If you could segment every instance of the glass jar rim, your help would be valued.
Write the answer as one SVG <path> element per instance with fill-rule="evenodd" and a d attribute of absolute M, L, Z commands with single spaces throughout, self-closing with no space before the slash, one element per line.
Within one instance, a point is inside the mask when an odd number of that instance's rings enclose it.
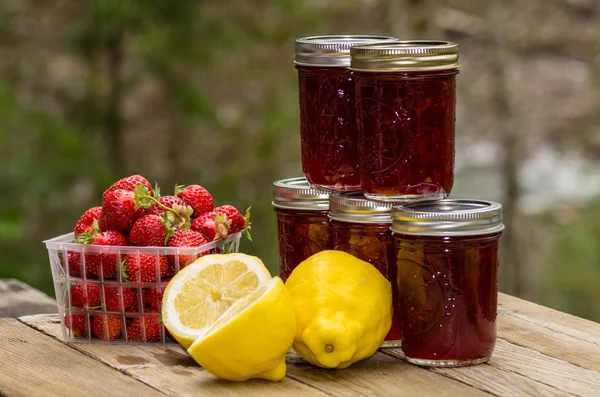
<path fill-rule="evenodd" d="M 391 210 L 394 204 L 393 202 L 383 202 L 370 200 L 366 198 L 362 192 L 346 192 L 344 193 L 335 193 L 330 195 L 329 200 L 329 212 L 328 216 L 330 220 L 353 223 L 386 224 L 392 224 Z"/>
<path fill-rule="evenodd" d="M 295 43 L 295 57 L 294 64 L 303 66 L 340 67 L 349 68 L 351 59 L 350 56 L 350 48 L 355 45 L 374 43 L 384 41 L 397 41 L 395 37 L 379 35 L 321 35 L 298 38 Z"/>
<path fill-rule="evenodd" d="M 382 43 L 370 43 L 353 46 L 350 51 L 351 57 L 350 71 L 363 72 L 382 72 L 405 71 L 429 71 L 453 69 L 459 69 L 459 47 L 457 43 L 447 41 L 429 40 L 417 40 L 405 41 L 398 40 Z"/>
<path fill-rule="evenodd" d="M 395 233 L 414 235 L 443 236 L 461 236 L 490 234 L 500 232 L 504 229 L 503 218 L 503 209 L 501 204 L 491 201 L 463 199 L 445 199 L 441 200 L 424 200 L 392 207 L 392 223 L 391 230 Z"/>
<path fill-rule="evenodd" d="M 273 184 L 273 195 L 274 199 L 272 204 L 275 208 L 309 210 L 329 210 L 329 192 L 312 187 L 308 182 L 305 177 L 294 177 L 275 181 Z"/>

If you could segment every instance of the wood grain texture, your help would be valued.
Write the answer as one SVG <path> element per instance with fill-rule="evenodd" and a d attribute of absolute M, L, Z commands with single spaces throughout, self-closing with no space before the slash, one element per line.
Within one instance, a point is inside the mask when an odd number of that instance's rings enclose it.
<path fill-rule="evenodd" d="M 9 397 L 18 396 L 97 396 L 101 397 L 122 396 L 126 397 L 137 396 L 151 397 L 164 395 L 163 394 L 85 355 L 21 323 L 15 319 L 0 319 L 0 380 L 0 395 Z"/>
<path fill-rule="evenodd" d="M 98 361 L 116 369 L 171 396 L 259 396 L 263 397 L 308 396 L 326 396 L 327 394 L 288 377 L 281 382 L 273 382 L 258 380 L 238 383 L 223 381 L 215 377 L 196 364 L 190 356 L 180 347 L 158 347 L 138 345 L 121 345 L 78 343 L 69 343 L 71 347 Z M 45 334 L 60 340 L 63 337 L 57 315 L 22 316 L 20 320 Z"/>
<path fill-rule="evenodd" d="M 570 363 L 581 367 L 595 371 L 600 371 L 600 346 L 592 342 L 582 340 L 564 333 L 556 332 L 548 328 L 514 316 L 506 312 L 501 312 L 498 316 L 498 337 L 512 343 Z"/>
<path fill-rule="evenodd" d="M 288 354 L 288 376 L 314 386 L 334 396 L 363 396 L 408 397 L 421 396 L 452 397 L 457 396 L 466 397 L 491 396 L 484 392 L 418 367 L 412 365 L 404 361 L 379 352 L 368 359 L 355 364 L 344 370 L 331 370 L 316 368 L 304 362 L 300 357 L 293 353 Z"/>
<path fill-rule="evenodd" d="M 550 357 L 533 350 L 521 347 L 499 339 L 492 359 L 487 363 L 482 365 L 463 368 L 431 368 L 430 371 L 446 376 L 498 396 L 534 395 L 539 396 L 594 396 L 596 391 L 600 391 L 600 373 L 582 368 L 561 360 Z M 401 349 L 384 349 L 385 353 L 404 359 L 404 355 Z"/>
<path fill-rule="evenodd" d="M 475 366 L 460 368 L 429 368 L 427 370 L 447 377 L 471 386 L 496 396 L 508 397 L 519 396 L 531 396 L 556 397 L 573 396 L 573 394 L 563 392 L 552 387 L 533 380 L 519 374 L 506 371 L 489 364 L 483 364 Z M 404 354 L 401 349 L 385 349 L 381 352 L 400 358 L 404 358 Z"/>
<path fill-rule="evenodd" d="M 519 319 L 547 328 L 552 331 L 568 335 L 572 337 L 600 345 L 600 324 L 595 322 L 552 309 L 521 299 L 504 294 L 499 294 L 499 311 L 504 314 L 508 314 Z"/>

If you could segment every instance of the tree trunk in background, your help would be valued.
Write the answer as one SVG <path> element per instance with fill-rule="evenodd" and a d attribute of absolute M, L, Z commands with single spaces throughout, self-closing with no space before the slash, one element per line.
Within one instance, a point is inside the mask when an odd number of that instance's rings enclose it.
<path fill-rule="evenodd" d="M 439 32 L 435 24 L 435 17 L 434 13 L 439 3 L 432 0 L 384 0 L 384 15 L 387 20 L 390 34 L 402 40 L 423 39 L 430 39 L 439 37 Z"/>
<path fill-rule="evenodd" d="M 502 241 L 502 249 L 503 261 L 500 267 L 500 288 L 507 293 L 518 295 L 522 293 L 523 278 L 522 265 L 519 258 L 518 233 L 518 203 L 520 196 L 520 188 L 518 180 L 518 172 L 520 168 L 521 158 L 519 151 L 520 145 L 518 131 L 514 128 L 513 117 L 507 83 L 506 71 L 510 56 L 507 30 L 510 1 L 503 1 L 489 0 L 488 7 L 488 21 L 491 33 L 490 42 L 493 99 L 493 103 L 498 136 L 504 152 L 504 157 L 502 165 L 502 176 L 505 194 L 503 202 L 504 208 L 504 221 L 506 227 Z"/>
<path fill-rule="evenodd" d="M 124 171 L 123 156 L 123 130 L 121 110 L 123 86 L 122 77 L 124 38 L 122 29 L 118 28 L 108 33 L 105 44 L 105 49 L 108 61 L 108 71 L 109 91 L 107 101 L 105 124 L 105 132 L 108 144 L 108 154 L 112 170 L 115 175 L 121 177 Z"/>

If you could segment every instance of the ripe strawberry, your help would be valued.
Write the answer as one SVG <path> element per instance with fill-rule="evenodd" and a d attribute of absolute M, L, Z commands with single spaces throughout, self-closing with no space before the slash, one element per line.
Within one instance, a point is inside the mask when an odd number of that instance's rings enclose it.
<path fill-rule="evenodd" d="M 81 253 L 77 251 L 68 251 L 66 256 L 62 255 L 61 260 L 62 258 L 62 264 L 65 271 L 68 266 L 68 272 L 71 277 L 82 277 L 82 268 Z"/>
<path fill-rule="evenodd" d="M 175 195 L 183 200 L 188 205 L 192 207 L 193 211 L 192 217 L 197 217 L 206 212 L 212 211 L 214 207 L 214 201 L 212 196 L 204 187 L 197 185 L 191 185 L 187 186 L 175 186 Z"/>
<path fill-rule="evenodd" d="M 155 255 L 143 254 L 128 254 L 124 256 L 124 277 L 135 283 L 155 282 L 160 280 L 157 280 L 156 270 L 157 263 Z M 169 264 L 166 257 L 162 256 L 159 256 L 158 265 L 160 279 L 161 280 L 165 278 L 168 271 Z"/>
<path fill-rule="evenodd" d="M 101 288 L 97 285 L 84 282 L 79 282 L 71 286 L 70 292 L 71 300 L 71 305 L 76 307 L 87 308 L 96 308 L 101 306 Z"/>
<path fill-rule="evenodd" d="M 128 312 L 138 312 L 138 304 L 137 295 L 135 291 L 131 289 L 127 288 L 122 288 L 122 294 L 119 287 L 105 287 L 105 309 L 108 311 L 121 312 L 119 311 Z M 122 303 L 120 302 L 122 297 Z"/>
<path fill-rule="evenodd" d="M 175 204 L 183 206 L 185 204 L 183 200 L 175 196 L 162 196 L 157 199 L 161 204 L 169 208 L 173 208 Z M 162 217 L 165 211 L 165 209 L 161 207 L 157 204 L 153 203 L 150 208 L 146 210 L 146 215 L 156 215 Z"/>
<path fill-rule="evenodd" d="M 101 273 L 104 279 L 115 279 L 117 276 L 117 254 L 92 252 L 85 252 L 85 269 L 87 278 L 97 278 Z M 76 243 L 90 245 L 113 246 L 127 246 L 127 239 L 119 232 L 111 230 L 93 234 L 93 230 L 80 234 L 75 240 Z"/>
<path fill-rule="evenodd" d="M 121 179 L 111 185 L 103 194 L 103 200 L 106 201 L 106 196 L 111 192 L 120 189 L 133 192 L 137 185 L 141 185 L 147 188 L 150 193 L 151 191 L 153 195 L 152 187 L 148 180 L 142 176 L 138 175 L 134 175 Z"/>
<path fill-rule="evenodd" d="M 229 225 L 231 222 L 225 218 L 225 216 L 221 214 L 217 214 L 215 210 L 208 212 L 201 215 L 192 222 L 191 229 L 200 233 L 209 241 L 226 238 L 229 233 Z"/>
<path fill-rule="evenodd" d="M 76 313 L 69 313 L 64 315 L 64 326 L 71 330 L 71 335 L 75 338 L 87 338 L 87 330 L 86 317 L 84 314 Z"/>
<path fill-rule="evenodd" d="M 97 207 L 93 207 L 84 212 L 84 213 L 79 219 L 75 226 L 74 231 L 75 238 L 82 233 L 92 230 L 94 221 L 99 219 L 102 207 L 98 206 Z"/>
<path fill-rule="evenodd" d="M 166 286 L 156 286 L 158 287 L 147 288 L 142 291 L 143 296 L 143 300 L 145 307 L 153 310 L 158 312 L 161 308 L 163 295 L 165 290 Z M 167 283 L 171 280 L 169 279 L 163 281 Z"/>
<path fill-rule="evenodd" d="M 121 189 L 117 189 L 109 192 L 104 196 L 104 202 L 99 220 L 99 225 L 101 230 L 114 230 L 125 233 L 129 232 L 135 221 L 144 214 L 144 210 L 136 206 L 136 202 L 134 192 Z"/>
<path fill-rule="evenodd" d="M 134 224 L 129 234 L 129 239 L 132 245 L 139 246 L 165 246 L 168 234 L 172 229 L 167 227 L 168 222 L 156 215 L 145 215 L 137 220 Z"/>
<path fill-rule="evenodd" d="M 121 321 L 121 317 L 119 316 L 106 315 L 102 314 L 94 317 L 92 324 L 92 328 L 96 336 L 100 339 L 109 341 L 117 339 L 121 335 L 122 327 Z"/>
<path fill-rule="evenodd" d="M 236 208 L 230 205 L 222 205 L 214 209 L 216 213 L 224 215 L 228 221 L 231 221 L 229 228 L 229 234 L 233 234 L 243 230 L 246 228 L 250 212 L 250 209 L 247 210 L 246 217 L 241 214 Z"/>
<path fill-rule="evenodd" d="M 199 232 L 189 229 L 177 229 L 174 235 L 170 237 L 167 246 L 172 247 L 198 247 L 208 243 L 208 242 Z M 183 254 L 178 255 L 179 259 L 179 267 L 180 269 L 193 262 L 197 258 L 207 253 L 201 253 L 197 255 Z M 176 255 L 169 255 L 168 258 L 170 263 L 176 266 Z"/>
<path fill-rule="evenodd" d="M 159 341 L 161 338 L 161 326 L 158 318 L 152 317 L 137 317 L 129 320 L 127 324 L 127 336 L 128 340 L 139 341 Z"/>

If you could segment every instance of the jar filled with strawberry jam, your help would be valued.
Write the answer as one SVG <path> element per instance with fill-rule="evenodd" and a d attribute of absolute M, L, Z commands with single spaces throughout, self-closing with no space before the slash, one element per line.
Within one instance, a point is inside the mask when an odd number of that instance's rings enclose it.
<path fill-rule="evenodd" d="M 454 179 L 455 133 L 455 79 L 458 72 L 458 44 L 440 41 L 398 41 L 393 43 L 361 45 L 351 48 L 352 61 L 351 68 L 355 84 L 359 161 L 362 190 L 369 199 L 393 201 L 406 201 L 447 197 L 451 191 Z"/>
<path fill-rule="evenodd" d="M 384 341 L 383 347 L 390 347 L 399 346 L 401 337 L 400 330 L 400 317 L 396 305 L 398 294 L 396 286 L 396 272 L 394 240 L 390 228 L 392 203 L 375 202 L 367 200 L 362 193 L 354 192 L 350 193 L 333 194 L 330 197 L 330 209 L 329 216 L 334 249 L 346 252 L 373 265 L 392 284 L 393 309 L 392 326 Z"/>
<path fill-rule="evenodd" d="M 358 169 L 359 162 L 356 143 L 356 134 L 354 84 L 349 68 L 350 64 L 350 49 L 351 45 L 371 43 L 392 38 L 385 36 L 356 35 L 319 36 L 296 39 L 296 49 L 295 64 L 298 71 L 301 137 L 301 149 L 303 173 L 312 186 L 337 191 L 360 191 L 360 177 Z"/>
<path fill-rule="evenodd" d="M 277 216 L 278 232 L 280 276 L 284 282 L 297 265 L 317 252 L 332 248 L 332 242 L 328 218 L 329 206 L 329 192 L 316 189 L 310 186 L 304 177 L 298 177 L 278 181 L 273 184 L 274 199 L 273 204 Z"/>
<path fill-rule="evenodd" d="M 425 200 L 392 208 L 393 228 L 397 257 L 398 305 L 402 320 L 402 348 L 409 362 L 425 366 L 461 366 L 483 363 L 490 359 L 495 346 L 496 338 L 498 249 L 503 227 L 501 205 L 493 202 L 474 200 Z"/>

